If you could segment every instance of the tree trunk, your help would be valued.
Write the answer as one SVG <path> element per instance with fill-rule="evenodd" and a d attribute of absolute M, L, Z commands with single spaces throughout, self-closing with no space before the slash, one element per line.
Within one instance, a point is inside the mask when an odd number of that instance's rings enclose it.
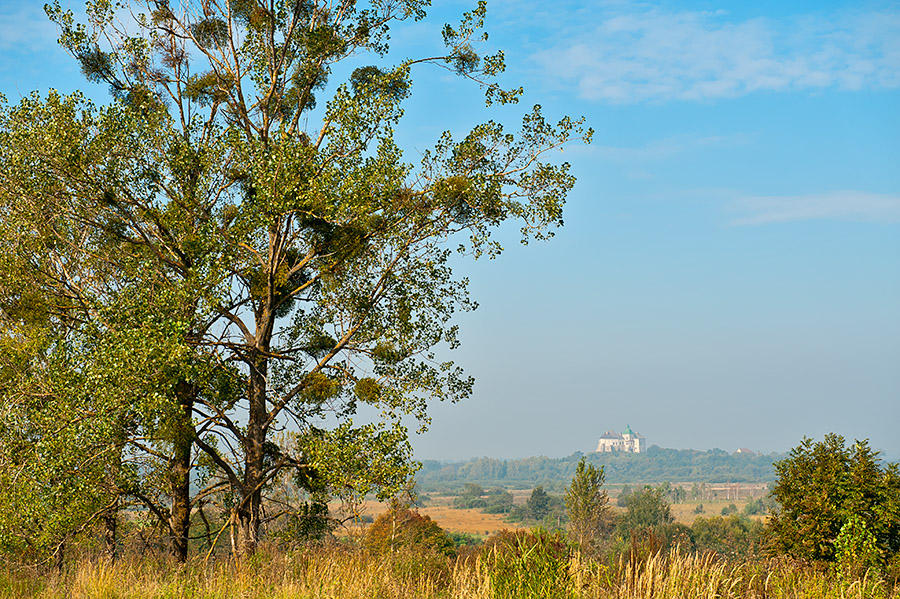
<path fill-rule="evenodd" d="M 117 518 L 119 506 L 119 499 L 117 495 L 112 506 L 103 513 L 104 533 L 104 542 L 106 555 L 114 561 L 118 558 L 117 543 Z"/>
<path fill-rule="evenodd" d="M 113 497 L 109 506 L 103 512 L 101 517 L 104 529 L 104 546 L 106 555 L 113 561 L 117 559 L 118 555 L 117 545 L 118 513 L 120 506 L 120 498 L 119 477 L 124 447 L 123 436 L 123 429 L 120 424 L 119 430 L 115 432 L 117 437 L 112 447 L 112 457 L 108 465 L 105 484 L 107 492 Z"/>
<path fill-rule="evenodd" d="M 265 474 L 264 465 L 264 446 L 266 435 L 266 420 L 268 416 L 266 401 L 266 388 L 267 360 L 260 356 L 250 374 L 249 397 L 249 410 L 246 437 L 244 478 L 241 501 L 237 508 L 238 542 L 237 551 L 238 555 L 249 555 L 254 553 L 258 545 L 261 520 L 262 486 Z"/>
<path fill-rule="evenodd" d="M 192 410 L 197 388 L 181 380 L 175 390 L 180 409 L 179 422 L 173 438 L 173 450 L 170 466 L 172 504 L 169 523 L 172 533 L 172 552 L 178 562 L 184 563 L 187 559 L 190 525 L 191 498 L 190 493 L 191 454 L 195 433 L 192 420 Z"/>
<path fill-rule="evenodd" d="M 261 521 L 262 487 L 265 479 L 264 449 L 268 428 L 268 414 L 267 399 L 269 352 L 275 318 L 273 278 L 270 273 L 267 297 L 257 309 L 255 315 L 256 334 L 248 380 L 248 416 L 244 447 L 245 454 L 244 477 L 241 492 L 241 500 L 236 509 L 235 518 L 239 536 L 237 550 L 238 555 L 244 556 L 253 554 L 258 546 Z M 271 226 L 269 231 L 270 243 L 269 260 L 274 260 L 273 255 L 277 229 Z"/>
<path fill-rule="evenodd" d="M 64 572 L 65 563 L 64 558 L 65 547 L 65 543 L 61 542 L 58 546 L 53 556 L 54 567 L 58 575 L 62 575 Z"/>

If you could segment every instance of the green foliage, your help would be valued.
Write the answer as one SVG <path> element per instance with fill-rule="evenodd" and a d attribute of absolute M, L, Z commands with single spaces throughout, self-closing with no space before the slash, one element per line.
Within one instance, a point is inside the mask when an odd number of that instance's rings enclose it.
<path fill-rule="evenodd" d="M 843 437 L 829 433 L 821 443 L 806 439 L 783 460 L 776 464 L 778 479 L 771 493 L 780 504 L 768 520 L 773 550 L 808 559 L 833 561 L 837 556 L 836 540 L 847 523 L 852 522 L 848 530 L 853 533 L 865 530 L 874 537 L 877 549 L 885 559 L 900 552 L 900 472 L 897 464 L 881 465 L 876 452 L 870 449 L 866 441 L 858 442 L 847 448 Z"/>
<path fill-rule="evenodd" d="M 283 500 L 286 477 L 301 489 L 287 513 L 299 510 L 312 495 L 387 497 L 406 487 L 414 472 L 404 419 L 428 427 L 427 402 L 468 398 L 474 381 L 452 362 L 435 360 L 436 346 L 458 347 L 457 312 L 473 308 L 465 279 L 450 268 L 452 249 L 463 239 L 462 253 L 496 255 L 502 248 L 491 236 L 507 220 L 520 225 L 523 241 L 551 237 L 574 179 L 567 164 L 548 163 L 546 153 L 573 140 L 590 141 L 591 131 L 569 116 L 550 123 L 535 105 L 515 132 L 492 120 L 456 137 L 446 131 L 416 165 L 405 161 L 394 137 L 418 64 L 437 62 L 484 87 L 486 103 L 515 103 L 522 89 L 499 87 L 503 53 L 484 55 L 485 2 L 443 29 L 444 56 L 385 63 L 391 26 L 425 17 L 426 1 L 375 2 L 326 11 L 309 2 L 262 4 L 253 0 L 206 4 L 201 12 L 170 9 L 166 2 L 88 0 L 83 24 L 57 1 L 45 6 L 63 47 L 76 58 L 88 80 L 108 84 L 115 101 L 99 108 L 79 95 L 31 94 L 16 105 L 0 102 L 0 246 L 0 324 L 2 334 L 0 440 L 2 503 L 8 506 L 0 536 L 20 545 L 37 530 L 53 530 L 42 550 L 130 504 L 150 511 L 163 532 L 186 548 L 191 511 L 206 501 L 228 517 L 238 553 L 252 553 L 264 532 L 264 503 Z M 328 87 L 333 67 L 348 59 L 365 65 Z M 352 422 L 361 402 L 376 409 L 377 421 L 363 426 Z M 13 514 L 34 512 L 23 529 Z M 56 513 L 66 522 L 48 527 Z M 27 479 L 34 493 L 16 487 Z"/>
<path fill-rule="evenodd" d="M 695 550 L 701 552 L 714 552 L 724 556 L 744 558 L 752 557 L 760 554 L 764 541 L 764 524 L 736 515 L 731 515 L 726 517 L 715 516 L 708 518 L 696 518 L 691 527 L 691 539 Z"/>
<path fill-rule="evenodd" d="M 626 513 L 620 516 L 618 525 L 621 530 L 626 532 L 655 527 L 672 523 L 673 519 L 670 511 L 670 507 L 665 498 L 665 492 L 663 488 L 654 488 L 647 485 L 642 488 L 634 491 L 626 499 Z"/>
<path fill-rule="evenodd" d="M 510 522 L 528 524 L 532 526 L 538 526 L 556 532 L 560 531 L 568 521 L 563 496 L 548 493 L 539 485 L 533 489 L 531 494 L 524 505 L 511 505 L 511 497 L 500 495 L 495 500 L 497 510 L 507 514 L 505 519 Z"/>
<path fill-rule="evenodd" d="M 767 509 L 766 505 L 762 498 L 756 498 L 758 499 L 751 500 L 747 502 L 742 511 L 743 514 L 748 516 L 753 515 L 757 515 L 765 513 Z"/>
<path fill-rule="evenodd" d="M 279 542 L 288 546 L 295 546 L 324 539 L 334 529 L 334 522 L 330 519 L 327 504 L 316 501 L 311 501 L 302 504 L 286 517 L 282 529 L 273 532 L 272 536 Z"/>
<path fill-rule="evenodd" d="M 459 494 L 454 500 L 454 507 L 458 509 L 472 509 L 485 508 L 487 504 L 486 500 L 482 497 L 485 493 L 481 486 L 469 483 L 466 483 L 463 487 Z"/>
<path fill-rule="evenodd" d="M 671 502 L 676 504 L 685 502 L 687 498 L 687 491 L 681 486 L 672 486 L 669 492 L 669 498 Z"/>
<path fill-rule="evenodd" d="M 550 499 L 548 495 L 544 490 L 542 486 L 538 486 L 532 490 L 532 492 L 526 502 L 526 506 L 530 517 L 535 520 L 540 521 L 550 513 Z"/>
<path fill-rule="evenodd" d="M 859 578 L 868 573 L 881 571 L 884 561 L 878 546 L 876 537 L 867 527 L 865 522 L 858 515 L 854 514 L 849 517 L 842 527 L 834 543 L 835 549 L 835 568 L 843 576 L 847 578 Z"/>
<path fill-rule="evenodd" d="M 479 509 L 485 513 L 502 514 L 510 512 L 513 508 L 513 496 L 507 490 L 500 488 L 484 489 L 479 485 L 466 483 L 463 488 L 453 502 L 454 507 L 460 509 Z"/>
<path fill-rule="evenodd" d="M 583 458 L 579 463 L 574 476 L 565 496 L 565 503 L 568 516 L 570 536 L 578 546 L 586 549 L 596 544 L 599 539 L 608 529 L 611 521 L 608 504 L 609 500 L 604 486 L 604 472 L 602 466 L 598 469 L 592 465 L 587 464 Z"/>
<path fill-rule="evenodd" d="M 478 536 L 467 533 L 457 532 L 450 532 L 449 537 L 453 543 L 454 547 L 458 549 L 464 547 L 476 547 L 482 544 L 482 538 Z"/>
<path fill-rule="evenodd" d="M 376 518 L 372 525 L 367 528 L 363 543 L 369 549 L 376 552 L 393 552 L 402 548 L 417 549 L 424 549 L 448 555 L 452 554 L 456 545 L 451 537 L 427 515 L 423 516 L 417 512 L 401 508 L 387 511 Z"/>

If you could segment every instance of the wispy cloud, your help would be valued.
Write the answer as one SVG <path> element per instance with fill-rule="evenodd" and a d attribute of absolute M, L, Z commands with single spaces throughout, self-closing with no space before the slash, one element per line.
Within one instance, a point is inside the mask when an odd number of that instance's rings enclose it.
<path fill-rule="evenodd" d="M 664 160 L 674 156 L 697 151 L 707 148 L 741 145 L 747 142 L 749 136 L 741 134 L 732 135 L 688 136 L 675 136 L 652 140 L 644 144 L 631 146 L 593 145 L 584 147 L 583 152 L 605 160 L 626 163 L 640 163 Z"/>
<path fill-rule="evenodd" d="M 21 50 L 33 51 L 56 45 L 57 33 L 56 26 L 50 21 L 44 11 L 42 2 L 22 2 L 9 6 L 4 6 L 0 2 L 0 51 Z"/>
<path fill-rule="evenodd" d="M 624 6 L 606 13 L 596 26 L 555 47 L 538 52 L 534 57 L 550 78 L 576 85 L 583 98 L 619 103 L 677 100 L 699 100 L 738 96 L 762 90 L 802 90 L 832 88 L 847 90 L 900 87 L 900 12 L 834 15 L 814 18 L 729 20 L 724 12 L 665 12 Z"/>
<path fill-rule="evenodd" d="M 900 222 L 900 194 L 881 194 L 850 190 L 813 194 L 789 196 L 757 196 L 740 198 L 734 202 L 734 208 L 743 215 L 732 221 L 736 225 L 758 225 L 791 221 L 812 220 L 833 220 L 896 223 Z"/>

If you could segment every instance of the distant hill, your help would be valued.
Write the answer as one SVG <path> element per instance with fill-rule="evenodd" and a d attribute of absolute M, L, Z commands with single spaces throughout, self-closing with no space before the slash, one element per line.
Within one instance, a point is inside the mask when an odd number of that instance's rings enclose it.
<path fill-rule="evenodd" d="M 785 454 L 751 455 L 736 455 L 717 449 L 703 451 L 669 449 L 652 446 L 643 454 L 622 453 L 578 453 L 562 458 L 535 457 L 511 460 L 504 460 L 484 457 L 462 462 L 425 461 L 417 477 L 418 484 L 423 491 L 452 489 L 468 482 L 486 486 L 499 486 L 529 488 L 539 484 L 551 489 L 562 490 L 568 483 L 582 454 L 592 464 L 605 466 L 606 482 L 612 484 L 660 483 L 665 482 L 752 483 L 767 482 L 775 480 L 773 463 L 783 458 Z"/>

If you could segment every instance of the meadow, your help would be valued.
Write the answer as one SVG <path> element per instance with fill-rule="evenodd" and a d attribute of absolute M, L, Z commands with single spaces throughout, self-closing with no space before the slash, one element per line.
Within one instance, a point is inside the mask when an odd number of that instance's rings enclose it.
<path fill-rule="evenodd" d="M 240 562 L 225 560 L 207 564 L 197 560 L 181 566 L 164 558 L 124 558 L 114 563 L 107 560 L 85 560 L 58 572 L 7 569 L 0 572 L 0 596 L 4 599 L 224 599 L 228 598 L 357 599 L 451 599 L 591 598 L 630 599 L 879 599 L 900 598 L 900 589 L 875 575 L 847 581 L 833 572 L 786 559 L 733 562 L 709 554 L 657 553 L 642 557 L 625 553 L 613 562 L 593 559 L 573 550 L 557 536 L 519 536 L 510 544 L 497 544 L 452 557 L 414 548 L 380 554 L 346 545 L 320 546 L 285 552 L 266 547 L 251 559 Z"/>

